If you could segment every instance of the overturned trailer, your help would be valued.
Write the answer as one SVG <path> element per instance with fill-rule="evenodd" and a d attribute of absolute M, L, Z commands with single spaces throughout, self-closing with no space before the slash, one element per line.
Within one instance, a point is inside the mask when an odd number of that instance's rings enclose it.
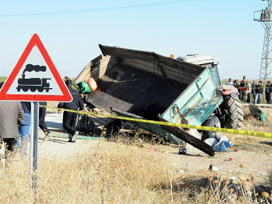
<path fill-rule="evenodd" d="M 201 66 L 162 56 L 152 52 L 140 51 L 115 47 L 99 45 L 103 55 L 101 55 L 92 60 L 81 72 L 78 76 L 75 81 L 77 83 L 84 80 L 89 77 L 93 77 L 96 81 L 98 85 L 98 90 L 87 95 L 85 100 L 94 106 L 122 116 L 166 121 L 176 123 L 183 123 L 195 125 L 200 125 L 212 115 L 217 115 L 225 127 L 232 126 L 239 126 L 243 116 L 238 100 L 234 92 L 225 89 L 221 86 L 216 64 L 209 66 Z M 178 145 L 182 140 L 210 155 L 214 155 L 214 151 L 211 147 L 182 128 L 162 126 L 151 124 L 136 122 L 130 122 L 141 128 L 151 132 L 168 138 Z M 233 100 L 233 104 L 229 104 L 229 100 Z M 231 112 L 235 107 L 235 115 Z"/>

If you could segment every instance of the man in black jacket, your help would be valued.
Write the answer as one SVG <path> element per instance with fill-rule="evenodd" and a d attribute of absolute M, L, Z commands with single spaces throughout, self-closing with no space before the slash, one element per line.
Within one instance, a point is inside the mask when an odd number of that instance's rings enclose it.
<path fill-rule="evenodd" d="M 255 104 L 260 104 L 263 90 L 263 85 L 262 81 L 258 81 L 260 82 L 256 85 L 256 91 Z"/>
<path fill-rule="evenodd" d="M 265 95 L 267 103 L 267 104 L 271 104 L 271 85 L 270 81 L 267 81 L 267 83 L 265 89 Z"/>
<path fill-rule="evenodd" d="M 69 103 L 59 103 L 58 108 L 61 108 L 73 110 L 78 110 L 78 109 L 82 110 L 84 109 L 84 105 L 82 100 L 79 94 L 76 90 L 72 89 L 72 81 L 70 80 L 66 80 L 66 82 L 65 82 L 72 96 L 73 100 Z M 70 112 L 66 111 L 64 111 L 63 116 L 63 128 L 68 132 L 69 136 L 69 141 L 67 142 L 75 142 L 76 140 L 76 135 L 75 137 L 76 129 L 76 123 L 77 113 Z"/>

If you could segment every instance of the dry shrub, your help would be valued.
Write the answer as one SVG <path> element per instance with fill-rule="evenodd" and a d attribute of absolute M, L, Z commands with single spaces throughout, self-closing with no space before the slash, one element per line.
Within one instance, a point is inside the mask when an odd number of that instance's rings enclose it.
<path fill-rule="evenodd" d="M 29 170 L 25 167 L 28 167 L 28 160 L 24 159 L 14 163 L 8 163 L 5 169 L 2 168 L 0 172 L 0 203 L 30 203 L 31 199 L 29 195 L 29 178 L 28 174 Z"/>
<path fill-rule="evenodd" d="M 265 178 L 264 184 L 271 188 L 272 188 L 272 169 L 270 169 L 267 173 L 266 180 Z"/>
<path fill-rule="evenodd" d="M 168 161 L 162 156 L 150 151 L 149 149 L 139 151 L 138 147 L 132 147 L 128 148 L 126 145 L 122 145 L 110 143 L 101 143 L 90 153 L 76 155 L 72 158 L 68 160 L 62 160 L 57 158 L 40 161 L 39 166 L 38 191 L 36 203 L 131 203 L 164 203 L 171 199 L 171 195 L 167 193 L 161 193 L 160 189 L 152 190 L 154 186 L 158 187 L 169 183 L 170 174 Z M 7 168 L 5 173 L 1 174 L 0 203 L 27 203 L 31 202 L 31 197 L 29 197 L 29 188 L 28 163 L 26 158 L 25 161 L 13 161 Z"/>
<path fill-rule="evenodd" d="M 151 151 L 150 148 L 140 148 L 136 146 L 129 146 L 122 144 L 118 144 L 100 141 L 89 153 L 75 155 L 69 159 L 55 158 L 49 158 L 39 162 L 38 173 L 38 192 L 36 198 L 36 203 L 50 204 L 83 203 L 152 203 L 160 204 L 171 203 L 181 203 L 185 204 L 196 203 L 201 204 L 208 203 L 212 204 L 219 203 L 241 203 L 254 204 L 258 202 L 251 195 L 251 185 L 248 189 L 248 183 L 242 183 L 244 189 L 242 196 L 237 197 L 226 189 L 221 187 L 229 182 L 229 179 L 205 179 L 212 184 L 211 187 L 203 185 L 203 179 L 193 183 L 198 189 L 192 187 L 181 181 L 187 175 L 183 174 L 178 174 L 178 169 L 173 169 L 173 163 L 166 159 L 167 154 Z M 33 203 L 29 190 L 28 158 L 18 158 L 9 163 L 5 172 L 0 172 L 0 203 Z"/>
<path fill-rule="evenodd" d="M 141 147 L 143 147 L 144 144 L 156 145 L 157 144 L 168 144 L 165 138 L 159 135 L 153 134 L 150 133 L 144 130 L 140 129 L 134 130 L 130 130 L 122 129 L 118 131 L 120 132 L 112 132 L 110 135 L 110 139 L 108 140 L 113 141 L 119 143 L 123 143 L 129 145 L 135 145 Z"/>
<path fill-rule="evenodd" d="M 184 197 L 191 201 L 191 203 L 198 203 L 202 204 L 206 203 L 213 204 L 237 204 L 235 203 L 242 204 L 250 204 L 269 203 L 271 202 L 270 197 L 271 196 L 268 192 L 256 193 L 255 183 L 252 178 L 241 177 L 237 180 L 234 181 L 229 177 L 222 178 L 217 176 L 209 176 L 206 180 L 206 184 L 200 188 L 200 192 L 193 191 L 190 189 L 184 190 L 182 194 L 178 195 Z M 187 193 L 187 197 L 185 194 L 183 193 Z"/>

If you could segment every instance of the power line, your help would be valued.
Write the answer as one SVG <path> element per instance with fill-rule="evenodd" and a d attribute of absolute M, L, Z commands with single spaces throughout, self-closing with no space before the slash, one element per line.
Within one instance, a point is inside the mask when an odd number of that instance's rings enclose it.
<path fill-rule="evenodd" d="M 73 14 L 82 13 L 88 13 L 105 11 L 118 10 L 130 9 L 137 8 L 151 7 L 160 6 L 164 6 L 168 5 L 177 4 L 195 1 L 199 1 L 197 0 L 175 0 L 171 1 L 167 1 L 154 3 L 149 3 L 132 5 L 124 6 L 108 7 L 100 8 L 76 10 L 58 11 L 47 12 L 31 13 L 5 14 L 0 14 L 0 17 L 16 17 L 31 16 L 35 16 L 54 15 Z"/>

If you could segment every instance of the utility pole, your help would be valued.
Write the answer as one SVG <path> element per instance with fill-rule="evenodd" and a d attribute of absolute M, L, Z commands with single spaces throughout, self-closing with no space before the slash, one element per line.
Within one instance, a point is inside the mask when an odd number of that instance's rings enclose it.
<path fill-rule="evenodd" d="M 267 2 L 267 4 L 266 8 L 259 11 L 255 11 L 254 14 L 254 21 L 260 22 L 263 27 L 265 30 L 263 45 L 262 55 L 261 62 L 260 72 L 259 76 L 259 80 L 266 82 L 268 78 L 271 78 L 271 73 L 272 53 L 272 44 L 271 46 L 272 40 L 272 32 L 271 34 L 272 28 L 272 22 L 271 18 L 272 12 L 272 0 L 261 0 Z"/>

